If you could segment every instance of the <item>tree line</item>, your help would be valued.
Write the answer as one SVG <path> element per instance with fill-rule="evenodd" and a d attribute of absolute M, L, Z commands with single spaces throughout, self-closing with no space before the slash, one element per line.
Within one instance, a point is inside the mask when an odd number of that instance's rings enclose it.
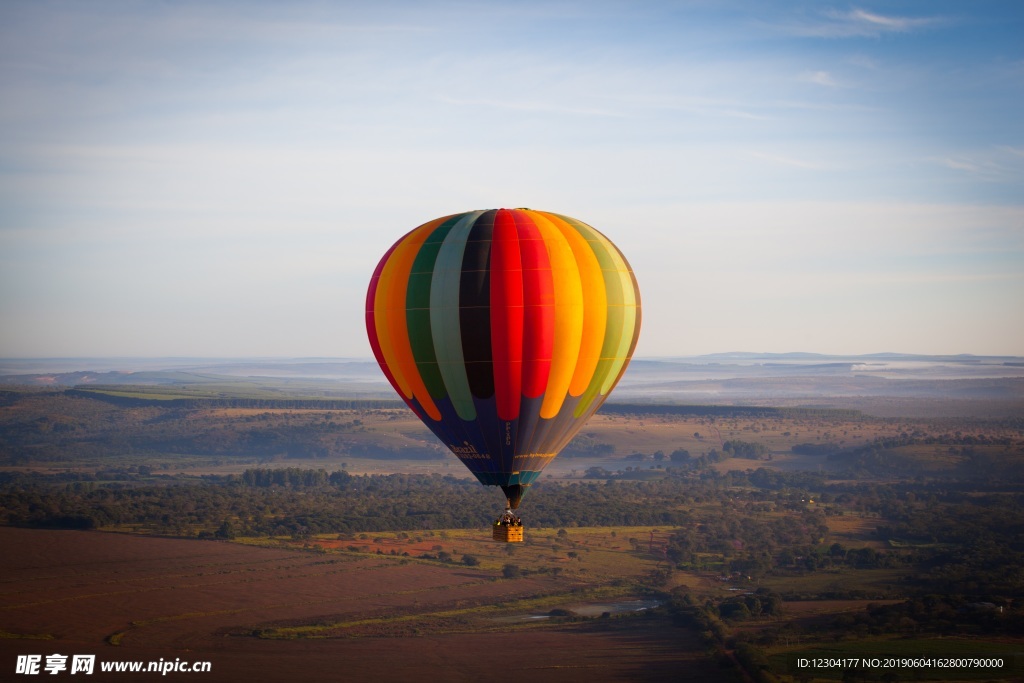
<path fill-rule="evenodd" d="M 1024 491 L 1001 482 L 989 492 L 964 483 L 935 482 L 877 483 L 829 483 L 813 472 L 787 473 L 760 468 L 751 472 L 703 472 L 698 476 L 669 476 L 653 481 L 604 480 L 563 483 L 541 481 L 530 489 L 521 512 L 529 526 L 561 528 L 580 526 L 669 526 L 675 529 L 657 552 L 675 567 L 762 576 L 769 573 L 799 574 L 850 568 L 914 567 L 920 589 L 974 596 L 986 592 L 1024 597 Z M 139 472 L 112 482 L 107 475 L 70 472 L 51 475 L 11 472 L 0 474 L 0 524 L 66 528 L 129 528 L 189 538 L 203 534 L 304 537 L 313 534 L 485 527 L 505 503 L 500 492 L 470 479 L 451 476 L 359 475 L 322 469 L 256 467 L 235 475 L 173 476 Z M 878 518 L 874 539 L 885 547 L 850 547 L 828 540 L 828 518 L 848 511 Z M 638 538 L 637 551 L 647 547 Z"/>

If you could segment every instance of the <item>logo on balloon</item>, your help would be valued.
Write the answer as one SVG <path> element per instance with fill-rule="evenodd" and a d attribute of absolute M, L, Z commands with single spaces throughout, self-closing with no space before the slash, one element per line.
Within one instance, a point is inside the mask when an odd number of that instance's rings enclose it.
<path fill-rule="evenodd" d="M 485 459 L 489 457 L 487 454 L 482 454 L 477 451 L 474 445 L 464 442 L 464 445 L 460 446 L 452 444 L 447 445 L 454 454 L 463 459 L 468 458 L 481 458 Z"/>

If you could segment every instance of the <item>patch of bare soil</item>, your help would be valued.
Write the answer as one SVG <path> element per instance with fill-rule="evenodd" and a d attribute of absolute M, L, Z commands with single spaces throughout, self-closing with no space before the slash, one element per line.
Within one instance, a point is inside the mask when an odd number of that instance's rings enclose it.
<path fill-rule="evenodd" d="M 327 554 L 243 546 L 230 543 L 127 536 L 94 532 L 0 529 L 0 670 L 13 671 L 18 654 L 95 654 L 98 661 L 211 661 L 210 674 L 169 673 L 168 678 L 192 677 L 204 681 L 414 681 L 427 677 L 456 682 L 529 677 L 530 681 L 616 681 L 707 680 L 714 677 L 713 663 L 706 662 L 697 636 L 656 618 L 590 620 L 520 629 L 475 632 L 472 622 L 460 622 L 453 633 L 442 628 L 461 611 L 565 589 L 552 578 L 496 580 L 495 573 L 455 566 L 442 566 L 385 556 Z M 313 627 L 312 637 L 263 638 L 258 633 L 266 627 Z M 108 680 L 128 680 L 124 674 L 108 674 Z M 89 680 L 105 680 L 99 669 Z M 406 622 L 419 624 L 419 631 L 405 627 Z"/>

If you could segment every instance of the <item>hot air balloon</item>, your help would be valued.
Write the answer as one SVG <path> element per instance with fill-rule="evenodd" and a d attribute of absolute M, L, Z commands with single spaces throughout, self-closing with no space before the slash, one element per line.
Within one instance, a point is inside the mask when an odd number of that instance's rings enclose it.
<path fill-rule="evenodd" d="M 493 524 L 495 540 L 522 541 L 522 522 L 515 512 L 527 488 L 602 404 L 625 371 L 638 340 L 641 312 L 638 284 L 626 259 L 606 236 L 581 221 L 563 215 L 527 209 L 475 210 L 439 218 L 421 225 L 399 239 L 383 257 L 372 276 L 366 299 L 366 325 L 371 346 L 383 373 L 412 410 L 484 485 L 501 487 L 508 501 L 505 513 Z"/>

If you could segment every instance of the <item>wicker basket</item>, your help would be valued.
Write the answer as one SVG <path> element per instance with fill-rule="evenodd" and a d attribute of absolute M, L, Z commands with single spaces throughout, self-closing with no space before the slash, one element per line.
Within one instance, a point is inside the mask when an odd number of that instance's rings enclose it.
<path fill-rule="evenodd" d="M 514 525 L 496 524 L 492 525 L 493 533 L 493 540 L 496 541 L 509 543 L 518 542 L 523 542 L 523 533 L 524 527 L 521 525 Z"/>

